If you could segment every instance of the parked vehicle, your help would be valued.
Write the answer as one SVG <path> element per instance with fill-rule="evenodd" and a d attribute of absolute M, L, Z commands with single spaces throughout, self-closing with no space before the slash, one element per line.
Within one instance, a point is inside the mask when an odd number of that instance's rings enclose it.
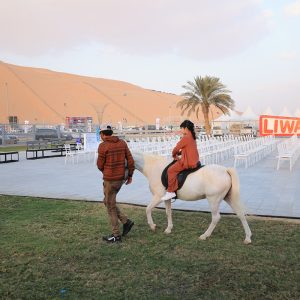
<path fill-rule="evenodd" d="M 230 130 L 229 131 L 231 135 L 238 136 L 241 134 L 241 126 L 242 128 L 241 124 L 240 124 L 234 123 L 236 124 L 233 124 L 230 126 Z"/>
<path fill-rule="evenodd" d="M 219 126 L 213 126 L 212 131 L 212 135 L 215 136 L 223 136 L 224 134 L 222 128 Z"/>
<path fill-rule="evenodd" d="M 5 145 L 6 144 L 16 144 L 18 143 L 18 139 L 17 136 L 13 135 L 6 135 Z M 0 145 L 4 144 L 3 136 L 0 136 Z"/>
<path fill-rule="evenodd" d="M 254 134 L 252 135 L 257 136 L 257 131 L 253 126 L 249 125 L 246 125 L 248 126 L 244 126 L 242 129 L 241 127 L 241 135 L 249 135 Z"/>
<path fill-rule="evenodd" d="M 56 129 L 40 128 L 36 130 L 36 140 L 50 140 L 59 139 L 58 131 Z M 73 138 L 73 136 L 72 135 L 68 133 L 68 134 L 61 133 L 60 136 L 61 139 L 66 140 L 72 140 Z"/>
<path fill-rule="evenodd" d="M 75 138 L 71 135 L 73 134 L 65 133 L 61 133 L 61 139 L 63 139 L 69 141 L 73 140 Z"/>
<path fill-rule="evenodd" d="M 144 130 L 156 130 L 156 125 L 146 125 L 141 128 Z"/>

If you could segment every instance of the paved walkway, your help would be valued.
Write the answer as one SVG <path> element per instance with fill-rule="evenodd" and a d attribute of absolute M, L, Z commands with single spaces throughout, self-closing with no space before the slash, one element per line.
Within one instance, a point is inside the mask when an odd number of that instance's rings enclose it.
<path fill-rule="evenodd" d="M 33 160 L 25 160 L 25 152 L 20 152 L 20 162 L 0 164 L 0 194 L 33 196 L 68 199 L 96 201 L 101 201 L 103 197 L 102 182 L 102 176 L 93 162 L 86 162 L 81 159 L 78 164 L 73 164 L 69 161 L 65 166 L 64 157 Z M 300 218 L 300 159 L 294 166 L 292 172 L 289 171 L 288 162 L 284 163 L 279 171 L 276 170 L 276 152 L 274 152 L 265 159 L 247 169 L 238 168 L 241 186 L 241 197 L 246 206 L 249 214 L 290 217 Z M 147 205 L 151 198 L 147 180 L 142 174 L 136 171 L 131 185 L 123 187 L 118 196 L 118 202 L 132 204 Z M 189 202 L 176 200 L 171 207 L 178 209 L 201 211 L 210 211 L 207 200 L 193 201 Z M 232 212 L 229 206 L 224 201 L 221 206 L 221 212 L 226 213 Z M 222 163 L 226 166 L 233 166 L 233 160 Z"/>

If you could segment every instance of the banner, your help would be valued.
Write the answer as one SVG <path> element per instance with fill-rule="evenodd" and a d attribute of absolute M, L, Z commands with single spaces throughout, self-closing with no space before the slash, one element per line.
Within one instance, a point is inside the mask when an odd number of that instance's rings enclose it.
<path fill-rule="evenodd" d="M 285 136 L 300 135 L 300 118 L 294 117 L 273 116 L 267 115 L 261 115 L 259 120 L 260 136 L 274 135 L 275 136 Z"/>
<path fill-rule="evenodd" d="M 100 142 L 99 135 L 96 133 L 85 133 L 84 136 L 84 150 L 88 151 L 92 151 L 97 150 Z"/>

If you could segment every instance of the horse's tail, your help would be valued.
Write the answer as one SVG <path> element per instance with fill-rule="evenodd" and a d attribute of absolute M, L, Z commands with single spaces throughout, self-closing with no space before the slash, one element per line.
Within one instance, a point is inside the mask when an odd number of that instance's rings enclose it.
<path fill-rule="evenodd" d="M 234 168 L 227 168 L 227 171 L 231 178 L 231 187 L 224 199 L 233 209 L 237 214 L 241 213 L 241 214 L 245 215 L 245 208 L 243 204 L 240 199 L 240 187 L 239 178 L 237 172 Z"/>

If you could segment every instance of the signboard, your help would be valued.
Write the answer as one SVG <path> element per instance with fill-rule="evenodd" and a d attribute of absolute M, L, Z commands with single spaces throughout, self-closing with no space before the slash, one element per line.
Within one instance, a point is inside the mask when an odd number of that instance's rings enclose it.
<path fill-rule="evenodd" d="M 97 150 L 100 142 L 99 135 L 98 137 L 97 133 L 85 133 L 84 136 L 84 150 L 88 151 L 92 151 Z"/>
<path fill-rule="evenodd" d="M 89 123 L 92 124 L 92 117 L 75 117 L 71 116 L 73 117 L 66 117 L 66 125 L 70 127 L 75 126 L 81 125 L 82 126 L 87 124 L 85 123 Z"/>
<path fill-rule="evenodd" d="M 259 120 L 260 136 L 274 135 L 275 136 L 286 136 L 299 135 L 300 137 L 300 118 L 294 117 L 273 116 L 267 115 L 261 115 Z"/>

